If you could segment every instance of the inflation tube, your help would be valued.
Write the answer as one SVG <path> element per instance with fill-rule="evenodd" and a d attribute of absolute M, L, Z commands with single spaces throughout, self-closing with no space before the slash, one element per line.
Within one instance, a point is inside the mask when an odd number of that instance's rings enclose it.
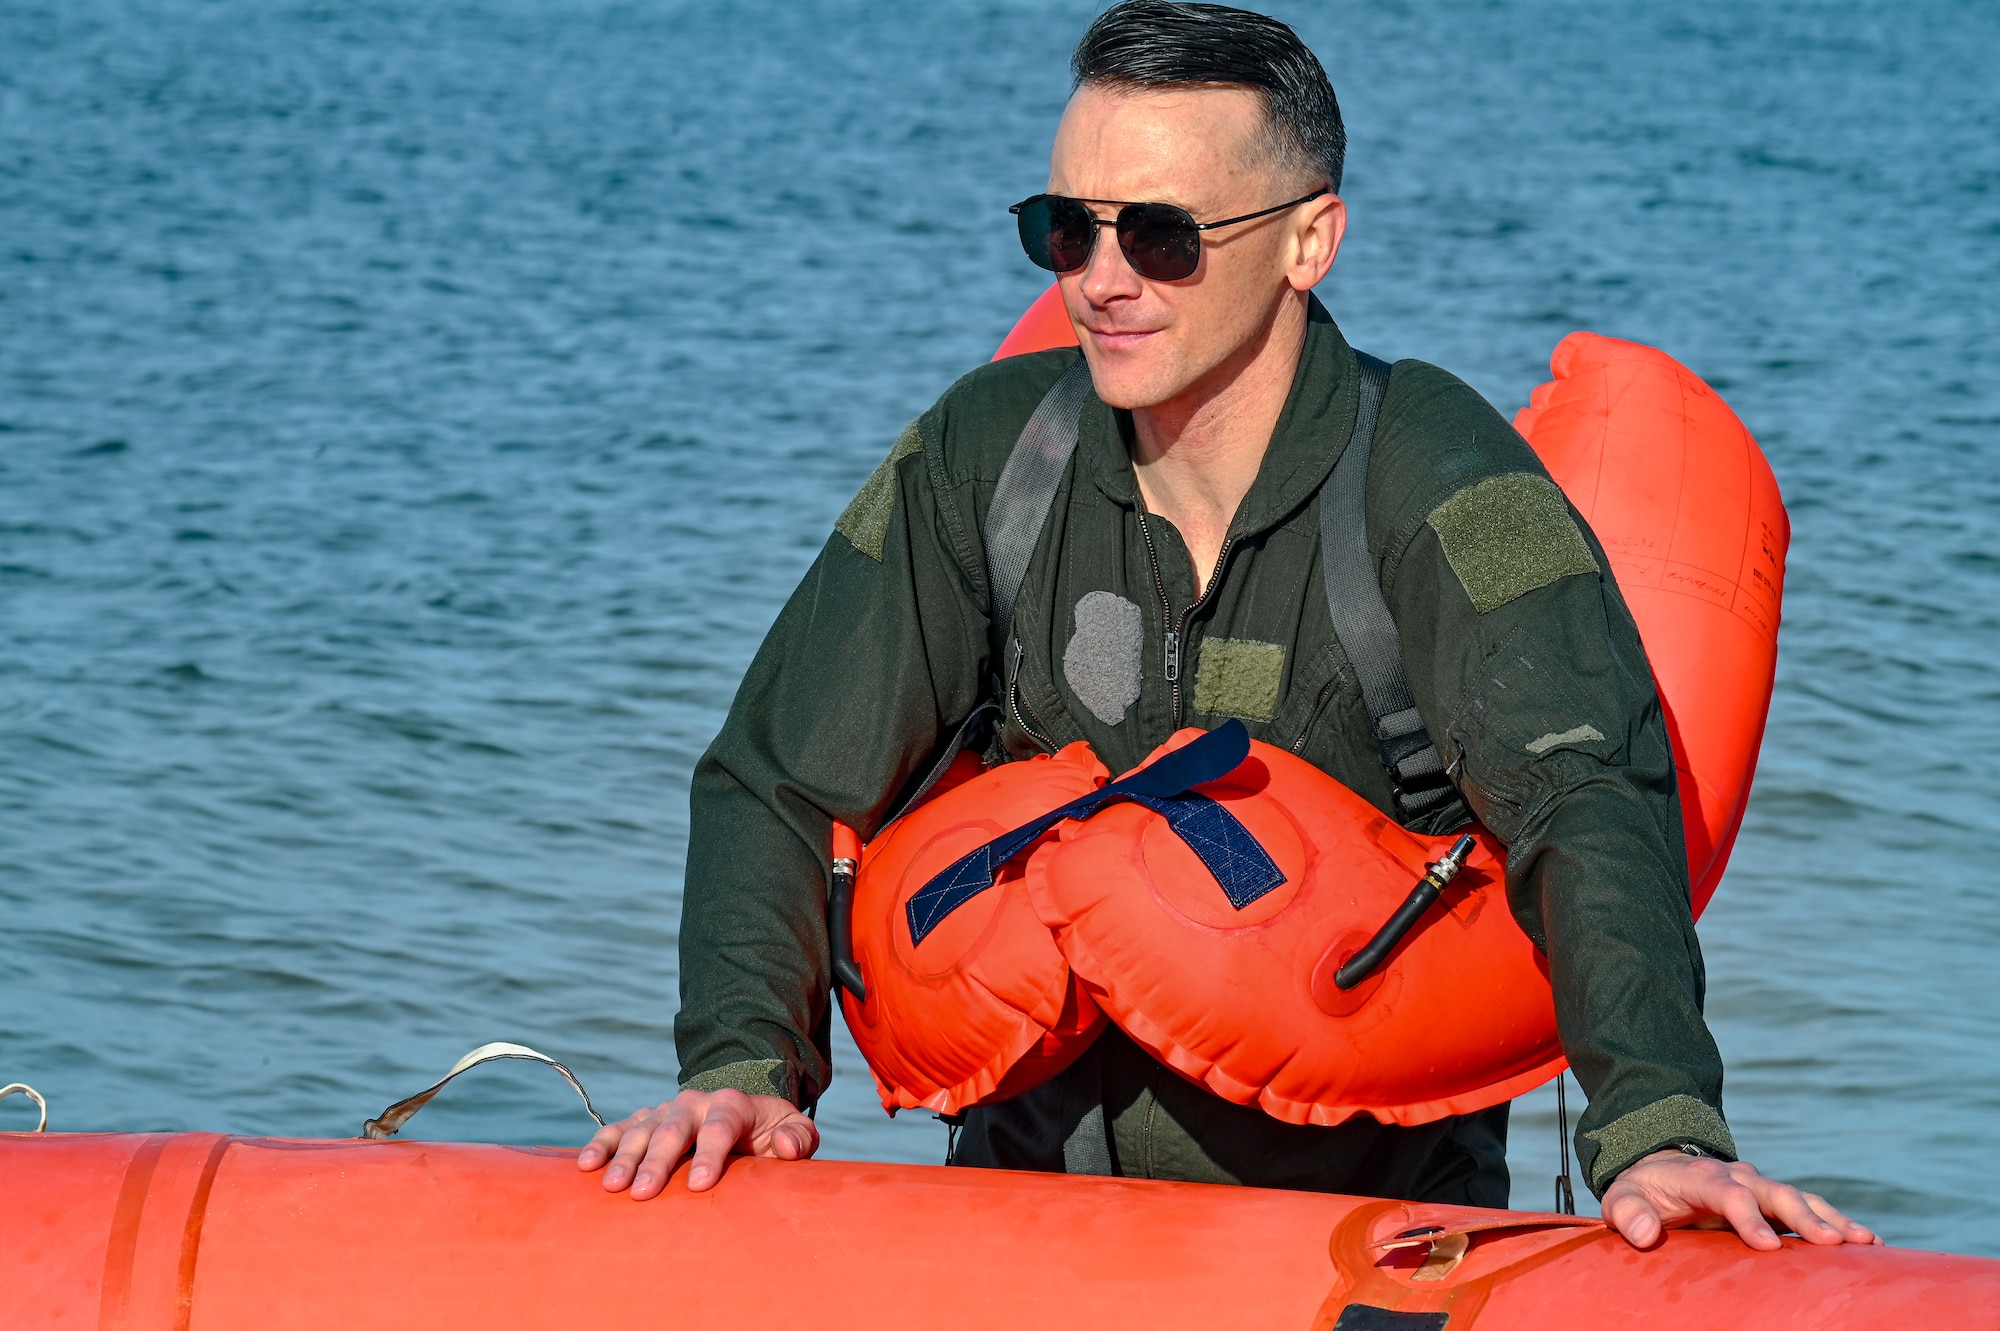
<path fill-rule="evenodd" d="M 1339 968 L 1335 977 L 1336 986 L 1343 991 L 1351 990 L 1376 970 L 1422 916 L 1439 898 L 1443 889 L 1457 873 L 1476 844 L 1474 837 L 1468 834 L 1460 837 L 1442 858 L 1428 866 L 1426 873 L 1399 908 L 1364 947 Z"/>
<path fill-rule="evenodd" d="M 860 838 L 854 829 L 835 821 L 832 831 L 831 875 L 828 907 L 829 915 L 829 940 L 834 978 L 838 984 L 852 994 L 857 1002 L 866 1002 L 866 984 L 854 954 L 852 927 L 853 897 L 861 850 Z"/>

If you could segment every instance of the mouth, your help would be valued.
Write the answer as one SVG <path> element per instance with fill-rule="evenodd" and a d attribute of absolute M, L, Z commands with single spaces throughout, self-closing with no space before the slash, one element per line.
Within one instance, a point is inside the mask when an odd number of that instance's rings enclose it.
<path fill-rule="evenodd" d="M 1099 329 L 1085 325 L 1084 330 L 1096 345 L 1106 350 L 1123 350 L 1137 347 L 1163 330 L 1155 329 Z"/>

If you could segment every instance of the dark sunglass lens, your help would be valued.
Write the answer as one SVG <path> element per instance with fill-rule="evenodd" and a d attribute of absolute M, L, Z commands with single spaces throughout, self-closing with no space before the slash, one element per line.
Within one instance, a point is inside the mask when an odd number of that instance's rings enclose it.
<path fill-rule="evenodd" d="M 1027 256 L 1038 266 L 1056 273 L 1071 272 L 1087 262 L 1096 229 L 1087 208 L 1077 201 L 1059 196 L 1042 195 L 1020 204 L 1017 215 L 1020 239 Z"/>
<path fill-rule="evenodd" d="M 1054 266 L 1049 254 L 1050 212 L 1046 196 L 1038 196 L 1015 206 L 1020 243 L 1027 257 L 1039 267 L 1052 270 Z"/>
<path fill-rule="evenodd" d="M 1088 262 L 1098 229 L 1088 208 L 1077 200 L 1056 196 L 1049 199 L 1051 222 L 1048 244 L 1049 266 L 1054 272 L 1065 273 L 1081 268 Z"/>
<path fill-rule="evenodd" d="M 1177 281 L 1192 275 L 1199 264 L 1201 248 L 1200 234 L 1191 215 L 1169 204 L 1133 204 L 1120 211 L 1117 228 L 1121 248 L 1135 271 L 1145 278 L 1158 281 Z"/>

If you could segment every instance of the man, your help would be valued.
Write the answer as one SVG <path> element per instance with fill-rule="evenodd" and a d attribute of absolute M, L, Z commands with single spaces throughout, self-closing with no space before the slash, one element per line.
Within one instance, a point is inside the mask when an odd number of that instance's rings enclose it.
<path fill-rule="evenodd" d="M 1832 1207 L 1740 1164 L 1720 1109 L 1721 1061 L 1699 1013 L 1703 987 L 1669 742 L 1639 639 L 1596 542 L 1560 498 L 1522 506 L 1547 474 L 1504 420 L 1456 378 L 1416 361 L 1396 366 L 1382 401 L 1368 474 L 1366 532 L 1419 713 L 1451 775 L 1418 810 L 1393 786 L 1321 582 L 1319 495 L 1355 428 L 1360 363 L 1311 292 L 1332 267 L 1344 230 L 1342 125 L 1323 69 L 1287 26 L 1224 6 L 1129 0 L 1094 22 L 1073 59 L 1077 87 L 1057 132 L 1046 195 L 1023 202 L 1022 240 L 1057 277 L 1096 393 L 1014 607 L 1007 660 L 993 661 L 983 524 L 1001 469 L 1031 412 L 1079 354 L 1051 351 L 977 369 L 908 428 L 853 503 L 768 637 L 696 779 L 682 931 L 681 1094 L 596 1134 L 578 1162 L 639 1199 L 654 1195 L 691 1148 L 690 1187 L 712 1186 L 730 1152 L 802 1159 L 819 1141 L 805 1112 L 827 1084 L 830 987 L 825 905 L 831 820 L 874 834 L 906 787 L 998 682 L 1005 714 L 987 756 L 1015 760 L 1085 739 L 1114 773 L 1134 766 L 1178 727 L 1242 719 L 1258 738 L 1293 750 L 1419 831 L 1442 832 L 1476 817 L 1509 844 L 1507 890 L 1516 919 L 1548 956 L 1563 1047 L 1592 1101 L 1577 1130 L 1581 1164 L 1611 1223 L 1642 1248 L 1670 1225 L 1729 1223 L 1754 1247 L 1778 1247 L 1771 1219 L 1821 1243 L 1878 1241 Z M 1505 1107 L 1408 1129 L 1361 1119 L 1330 1128 L 1290 1125 L 1218 1098 L 1162 1067 L 1114 1027 L 1061 1078 L 1014 1101 L 969 1113 L 952 1163 L 1062 1170 L 1079 1097 L 1102 1109 L 1112 1170 L 1130 1175 L 1307 1188 L 1493 1206 L 1506 1205 Z"/>

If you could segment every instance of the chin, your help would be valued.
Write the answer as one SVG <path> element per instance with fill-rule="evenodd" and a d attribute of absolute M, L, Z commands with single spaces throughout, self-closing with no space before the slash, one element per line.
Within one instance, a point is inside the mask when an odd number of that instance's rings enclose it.
<path fill-rule="evenodd" d="M 1087 348 L 1086 358 L 1090 365 L 1094 390 L 1099 399 L 1114 409 L 1143 410 L 1167 402 L 1187 387 L 1178 365 L 1151 364 L 1156 358 L 1137 359 Z"/>

